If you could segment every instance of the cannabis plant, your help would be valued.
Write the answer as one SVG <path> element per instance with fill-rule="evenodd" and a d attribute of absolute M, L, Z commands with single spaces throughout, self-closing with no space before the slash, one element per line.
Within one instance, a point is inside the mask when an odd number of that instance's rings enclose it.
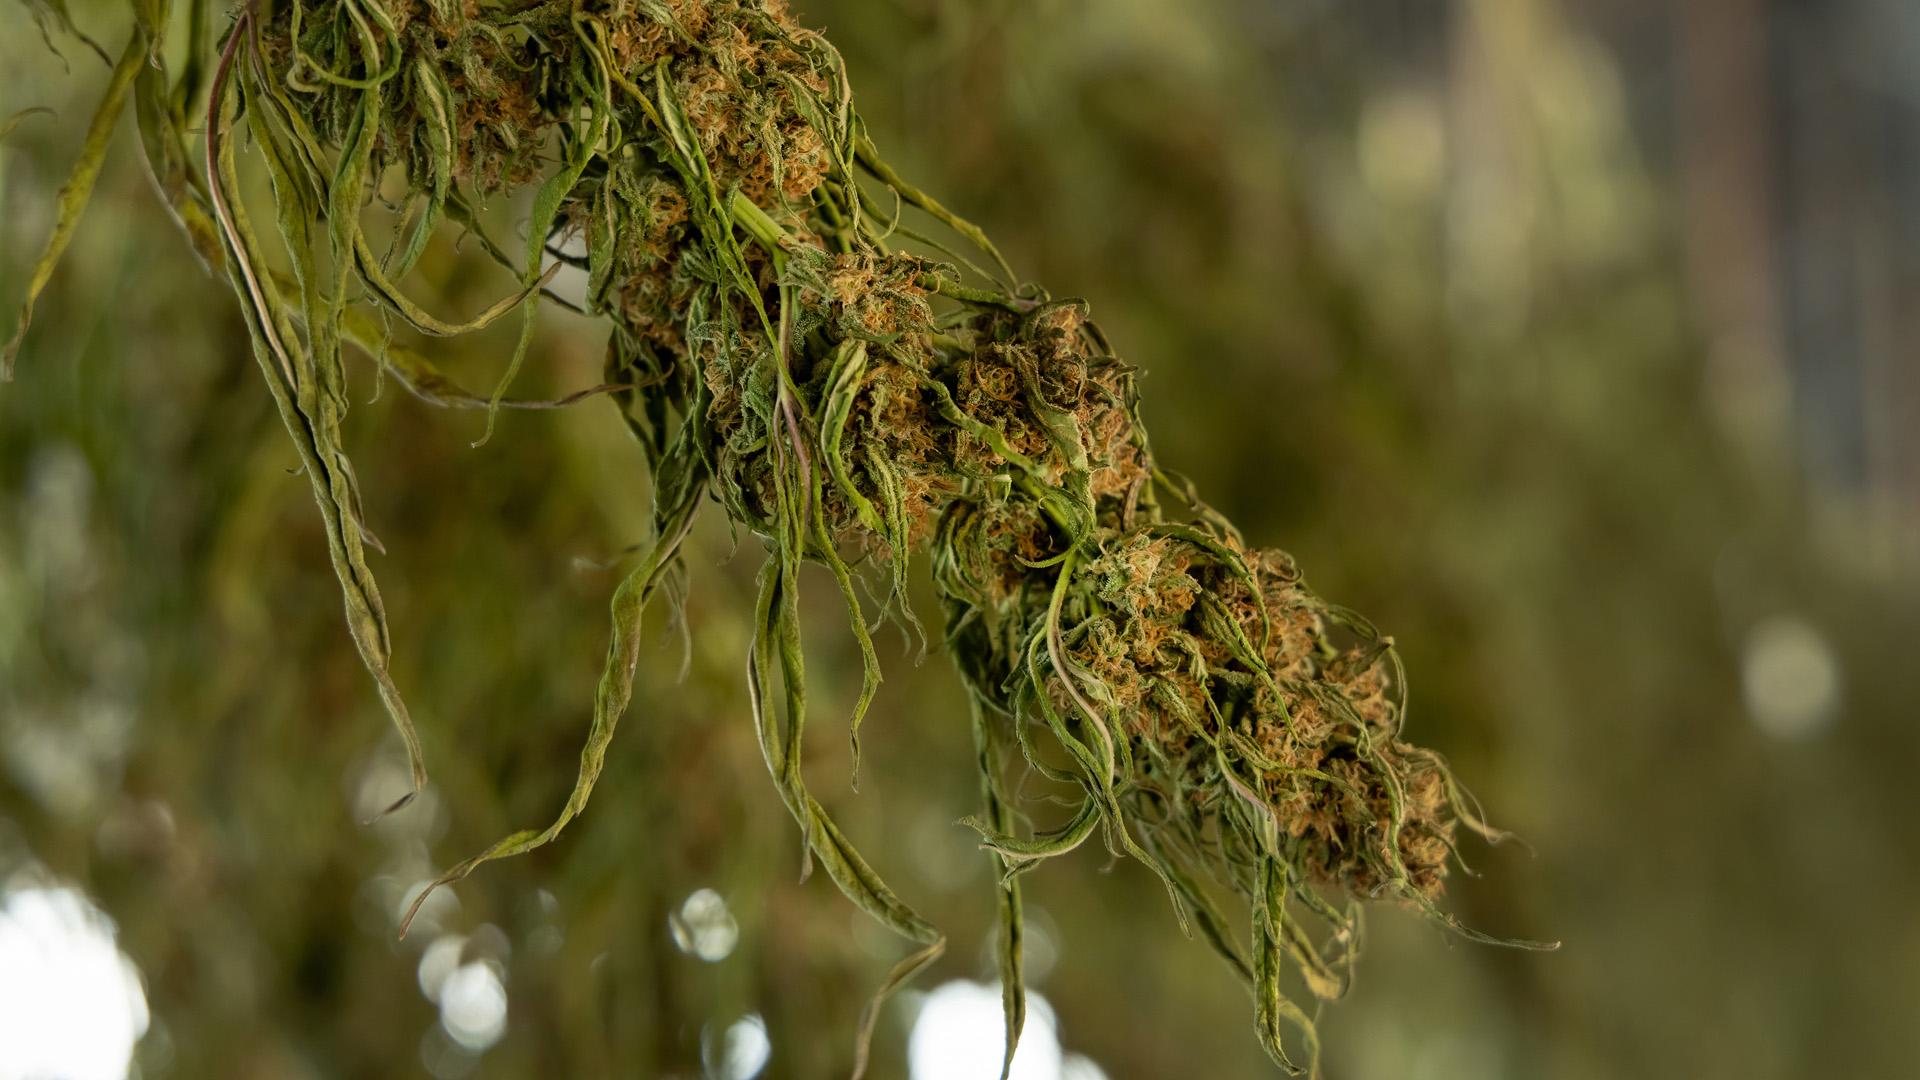
<path fill-rule="evenodd" d="M 1133 376 L 1080 299 L 1058 298 L 1016 274 L 985 234 L 895 173 L 864 130 L 837 52 L 768 0 L 248 0 L 212 38 L 208 0 L 191 0 L 185 63 L 176 78 L 163 62 L 171 0 L 134 0 L 133 27 L 67 187 L 5 362 L 18 352 L 37 296 L 75 228 L 129 94 L 152 178 L 195 249 L 240 301 L 260 370 L 313 485 L 354 643 L 406 748 L 416 793 L 428 777 L 404 698 L 387 668 L 391 645 L 352 466 L 341 447 L 349 344 L 428 401 L 485 409 L 487 438 L 500 409 L 610 397 L 651 468 L 652 533 L 612 597 L 612 635 L 573 794 L 547 827 L 516 832 L 443 874 L 436 886 L 549 842 L 585 807 L 632 691 L 644 611 L 686 595 L 681 546 L 707 504 L 764 549 L 746 671 L 761 752 L 814 860 L 854 904 L 921 948 L 898 965 L 862 1018 L 855 1057 L 859 1076 L 881 1000 L 943 952 L 946 938 L 885 885 L 807 788 L 800 753 L 808 705 L 800 619 L 802 563 L 830 571 L 863 660 L 863 686 L 848 722 L 857 778 L 860 723 L 881 677 L 870 619 L 922 627 L 907 593 L 909 560 L 924 553 L 941 599 L 939 642 L 961 674 L 972 709 L 984 809 L 966 820 L 995 862 L 1008 1065 L 1024 1020 L 1020 875 L 1092 838 L 1156 872 L 1184 929 L 1198 932 L 1252 989 L 1261 1044 L 1287 1070 L 1312 1070 L 1319 1050 L 1311 1016 L 1280 989 L 1289 966 L 1319 1000 L 1344 993 L 1360 938 L 1358 900 L 1388 897 L 1482 942 L 1436 906 L 1461 827 L 1497 841 L 1436 753 L 1402 741 L 1406 683 L 1391 637 L 1311 592 L 1286 553 L 1254 546 L 1151 452 Z M 557 402 L 510 399 L 543 301 L 576 307 L 609 325 L 603 384 Z M 459 229 L 518 283 L 471 319 L 446 320 L 402 286 L 438 230 Z M 491 392 L 473 394 L 390 335 L 396 321 L 429 336 L 462 335 L 506 317 L 520 320 L 519 340 Z M 1073 793 L 1067 820 L 1037 827 L 1010 795 L 1010 761 Z M 486 202 L 531 187 L 525 243 L 505 248 L 486 232 Z M 270 251 L 243 197 L 242 158 L 256 160 L 270 182 L 279 252 Z M 1248 902 L 1252 932 L 1243 948 L 1207 884 Z M 565 265 L 585 271 L 578 305 L 547 287 Z M 1282 1044 L 1288 1024 L 1298 1031 L 1304 1062 Z"/>

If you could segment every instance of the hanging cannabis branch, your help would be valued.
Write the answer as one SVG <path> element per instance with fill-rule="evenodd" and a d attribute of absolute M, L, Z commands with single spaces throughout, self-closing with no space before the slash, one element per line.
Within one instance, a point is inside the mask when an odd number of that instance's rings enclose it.
<path fill-rule="evenodd" d="M 653 484 L 652 536 L 612 599 L 612 640 L 573 794 L 545 829 L 518 832 L 446 872 L 436 884 L 462 880 L 482 863 L 547 844 L 583 809 L 632 692 L 643 611 L 686 587 L 680 549 L 700 507 L 713 500 L 766 547 L 747 674 L 760 746 L 777 787 L 819 864 L 855 904 L 921 948 L 897 967 L 860 1023 L 855 1076 L 864 1059 L 880 1001 L 944 950 L 944 937 L 887 888 L 805 785 L 800 736 L 808 711 L 800 629 L 800 564 L 824 564 L 837 582 L 865 669 L 850 723 L 857 772 L 859 725 L 881 676 L 854 571 L 878 573 L 886 614 L 917 626 L 904 586 L 913 554 L 929 553 L 944 608 L 944 646 L 963 676 L 972 705 L 985 811 L 968 821 L 999 868 L 1000 962 L 1010 1064 L 1024 1015 L 1019 875 L 1097 834 L 1164 881 L 1183 928 L 1197 928 L 1254 991 L 1258 1034 L 1274 1060 L 1292 1072 L 1314 1067 L 1318 1038 L 1306 1012 L 1280 991 L 1281 970 L 1298 971 L 1317 998 L 1339 997 L 1360 941 L 1358 898 L 1389 897 L 1475 939 L 1436 907 L 1458 826 L 1494 839 L 1436 754 L 1400 741 L 1405 682 L 1390 637 L 1312 594 L 1285 553 L 1249 547 L 1234 527 L 1156 463 L 1140 419 L 1133 374 L 1077 301 L 1022 283 L 980 230 L 898 177 L 863 131 L 838 54 L 773 0 L 253 0 L 238 9 L 210 65 L 207 0 L 192 0 L 189 60 L 176 80 L 161 63 L 169 0 L 135 0 L 134 29 L 60 206 L 7 359 L 85 204 L 125 96 L 132 93 L 148 167 L 195 247 L 234 286 L 264 377 L 311 479 L 352 635 L 406 746 L 417 791 L 427 781 L 408 711 L 387 670 L 391 647 L 353 470 L 340 446 L 348 404 L 342 346 L 350 341 L 436 404 L 551 406 L 608 394 L 647 456 Z M 558 402 L 521 402 L 506 397 L 531 343 L 544 286 L 565 261 L 587 270 L 586 309 L 611 323 L 604 383 Z M 400 287 L 447 220 L 476 238 L 519 284 L 497 303 L 465 322 L 444 322 Z M 480 396 L 460 388 L 420 353 L 386 344 L 396 318 L 430 336 L 471 331 L 516 312 L 521 335 L 494 391 Z M 1002 775 L 1016 748 L 1024 765 L 1080 794 L 1080 808 L 1062 826 L 1023 829 Z M 241 198 L 238 152 L 244 134 L 271 181 L 283 258 L 268 254 Z M 486 236 L 476 208 L 487 196 L 535 184 L 524 248 L 516 258 Z M 989 270 L 902 224 L 903 207 L 917 208 L 983 254 Z M 383 253 L 362 211 L 391 177 L 405 186 Z M 1203 881 L 1233 890 L 1252 908 L 1249 947 L 1242 949 Z M 190 154 L 190 116 L 204 116 L 205 154 Z M 1299 1031 L 1306 1063 L 1283 1047 L 1283 1027 Z M 946 262 L 892 246 L 896 238 L 946 254 Z"/>

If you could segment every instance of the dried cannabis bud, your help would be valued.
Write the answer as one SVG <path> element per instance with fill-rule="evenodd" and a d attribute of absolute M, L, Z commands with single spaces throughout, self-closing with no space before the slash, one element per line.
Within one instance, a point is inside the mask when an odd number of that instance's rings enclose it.
<path fill-rule="evenodd" d="M 1390 637 L 1311 594 L 1286 553 L 1252 548 L 1185 483 L 1157 466 L 1138 416 L 1135 381 L 1079 302 L 1020 283 L 983 234 L 897 176 L 864 133 L 837 53 L 772 0 L 254 0 L 238 9 L 215 65 L 195 53 L 176 83 L 160 63 L 166 0 L 136 0 L 136 23 L 41 268 L 50 268 L 82 207 L 124 94 L 134 93 L 148 163 L 200 253 L 225 270 L 247 315 L 257 358 L 315 486 L 355 641 L 410 752 L 417 789 L 426 776 L 407 711 L 387 671 L 388 633 L 338 429 L 347 406 L 341 342 L 356 341 L 428 401 L 498 410 L 506 392 L 526 353 L 543 287 L 569 241 L 584 242 L 588 309 L 611 323 L 604 382 L 653 469 L 654 537 L 613 598 L 613 636 L 575 791 L 552 825 L 511 835 L 439 880 L 548 842 L 583 808 L 632 689 L 642 612 L 655 595 L 685 587 L 678 548 L 708 500 L 766 543 L 749 671 L 760 743 L 773 778 L 824 870 L 856 905 L 924 948 L 901 963 L 873 1003 L 941 953 L 945 938 L 899 899 L 847 842 L 803 782 L 799 748 L 807 706 L 798 617 L 800 563 L 811 559 L 834 573 L 866 666 L 852 738 L 880 677 L 852 567 L 884 567 L 888 611 L 908 624 L 906 564 L 926 549 L 944 605 L 944 642 L 972 697 L 986 812 L 969 820 L 997 861 L 1008 1064 L 1024 1017 L 1019 874 L 1093 836 L 1157 871 L 1177 908 L 1253 988 L 1260 1040 L 1278 1064 L 1300 1072 L 1282 1045 L 1283 1021 L 1300 1030 L 1310 1070 L 1318 1050 L 1312 1022 L 1278 987 L 1286 963 L 1323 999 L 1343 993 L 1358 936 L 1356 898 L 1393 897 L 1474 938 L 1436 908 L 1458 825 L 1493 839 L 1435 754 L 1400 741 L 1403 679 Z M 520 279 L 521 290 L 465 324 L 440 321 L 398 288 L 444 217 L 464 227 Z M 524 330 L 501 385 L 485 400 L 459 389 L 419 354 L 394 347 L 350 297 L 354 292 L 429 335 L 459 334 L 518 310 Z M 1022 835 L 999 773 L 1016 743 L 1028 767 L 1081 793 L 1081 808 L 1060 828 Z M 270 175 L 291 277 L 276 273 L 241 201 L 235 150 L 243 123 Z M 536 183 L 525 249 L 517 260 L 481 234 L 475 199 Z M 396 170 L 408 185 L 401 222 L 381 255 L 361 223 L 369 191 Z M 919 208 L 980 249 L 989 271 L 900 224 L 902 203 Z M 1244 895 L 1253 910 L 1250 950 L 1237 946 L 1201 878 Z M 205 158 L 189 155 L 187 108 L 208 91 Z M 948 255 L 935 262 L 897 249 L 895 237 Z M 877 1009 L 869 1007 L 858 1041 L 857 1076 Z M 205 0 L 193 7 L 194 43 L 204 40 Z"/>

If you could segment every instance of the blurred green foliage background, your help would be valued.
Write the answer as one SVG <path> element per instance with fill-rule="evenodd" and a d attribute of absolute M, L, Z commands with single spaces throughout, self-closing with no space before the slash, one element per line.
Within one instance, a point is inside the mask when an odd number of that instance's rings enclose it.
<path fill-rule="evenodd" d="M 1535 849 L 1468 847 L 1449 905 L 1489 933 L 1565 940 L 1552 956 L 1453 944 L 1416 916 L 1376 907 L 1356 991 L 1323 1013 L 1326 1074 L 1345 1079 L 1908 1076 L 1920 997 L 1920 818 L 1911 795 L 1920 693 L 1902 656 L 1920 636 L 1916 462 L 1902 424 L 1920 405 L 1902 322 L 1903 173 L 1872 153 L 1833 164 L 1795 109 L 1825 55 L 1858 150 L 1900 143 L 1834 32 L 1768 51 L 1814 17 L 1794 3 L 1307 0 L 805 0 L 797 6 L 844 51 L 866 119 L 900 170 L 988 229 L 1022 273 L 1090 304 L 1122 354 L 1138 365 L 1156 449 L 1258 542 L 1291 549 L 1319 593 L 1365 613 L 1401 644 L 1414 690 L 1409 736 L 1444 751 L 1493 816 Z M 308 488 L 256 376 L 236 310 L 167 221 L 124 130 L 91 212 L 38 312 L 15 379 L 0 392 L 0 876 L 29 865 L 84 887 L 117 922 L 156 1019 L 136 1058 L 145 1077 L 701 1076 L 703 1043 L 748 1011 L 766 1019 L 772 1078 L 843 1073 L 859 1008 L 899 952 L 821 880 L 797 884 L 800 842 L 753 745 L 742 674 L 756 545 L 708 521 L 695 549 L 685 654 L 664 615 L 592 806 L 557 845 L 477 873 L 402 943 L 393 934 L 408 888 L 508 831 L 547 819 L 568 790 L 606 638 L 607 560 L 643 537 L 647 500 L 640 459 L 605 401 L 510 417 L 479 451 L 480 415 L 428 407 L 359 366 L 350 431 L 397 645 L 393 672 L 414 706 L 436 781 L 430 797 L 372 827 L 357 824 L 405 786 L 405 767 L 347 637 Z M 1204 947 L 1181 937 L 1152 876 L 1091 847 L 1029 876 L 1037 987 L 1055 1006 L 1063 1041 L 1117 1079 L 1269 1075 L 1244 995 Z M 855 795 L 842 731 L 814 724 L 813 787 L 897 888 L 953 938 L 947 958 L 920 985 L 991 976 L 989 865 L 954 820 L 976 808 L 971 739 L 958 683 L 941 658 L 893 641 Z M 0 12 L 0 114 L 47 105 L 0 146 L 0 302 L 18 297 L 106 69 L 76 41 L 49 53 L 19 6 Z M 448 1045 L 415 978 L 425 946 L 451 933 L 507 973 L 508 1033 L 475 1062 Z M 1853 218 L 1847 317 L 1821 323 L 1820 213 L 1859 194 L 1812 183 L 1836 169 L 1882 197 Z M 603 332 L 556 311 L 520 390 L 553 395 L 598 382 Z M 824 574 L 809 655 L 829 717 L 857 693 L 857 661 Z M 508 283 L 445 237 L 418 272 L 449 310 L 475 310 Z M 739 940 L 717 963 L 677 946 L 671 917 L 701 887 L 728 899 Z M 471 385 L 490 385 L 508 343 L 492 332 L 430 347 Z M 903 1077 L 912 999 L 888 1007 L 874 1075 Z M 75 19 L 111 49 L 125 31 L 118 7 L 80 2 Z"/>

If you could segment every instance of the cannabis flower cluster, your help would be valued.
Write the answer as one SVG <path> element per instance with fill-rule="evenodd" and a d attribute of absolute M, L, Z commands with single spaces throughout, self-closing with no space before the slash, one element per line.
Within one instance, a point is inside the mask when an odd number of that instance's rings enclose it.
<path fill-rule="evenodd" d="M 387 667 L 390 642 L 339 426 L 347 408 L 341 346 L 355 341 L 429 401 L 501 408 L 509 385 L 525 357 L 552 270 L 569 261 L 587 271 L 586 309 L 611 324 L 603 386 L 649 458 L 654 535 L 613 597 L 613 636 L 574 793 L 551 826 L 511 835 L 440 879 L 548 842 L 584 807 L 633 684 L 642 613 L 653 598 L 685 588 L 679 546 L 707 502 L 765 542 L 749 674 L 759 740 L 774 780 L 819 863 L 850 900 L 923 948 L 901 963 L 874 1002 L 941 953 L 945 938 L 896 896 L 844 838 L 803 780 L 799 748 L 807 706 L 798 612 L 800 564 L 823 563 L 835 576 L 866 666 L 852 740 L 881 675 L 853 576 L 874 573 L 889 615 L 917 626 L 905 596 L 909 560 L 926 551 L 944 607 L 943 647 L 961 670 L 973 707 L 986 810 L 969 820 L 996 861 L 1009 1063 L 1024 1014 L 1019 874 L 1098 835 L 1111 851 L 1140 859 L 1163 879 L 1183 926 L 1196 927 L 1253 989 L 1260 1039 L 1278 1064 L 1298 1070 L 1281 1037 L 1291 1023 L 1315 1059 L 1314 1024 L 1279 988 L 1287 965 L 1322 999 L 1343 993 L 1358 940 L 1356 898 L 1391 897 L 1455 926 L 1436 906 L 1458 826 L 1498 838 L 1472 811 L 1438 755 L 1401 741 L 1404 681 L 1390 637 L 1310 592 L 1287 554 L 1254 547 L 1155 459 L 1140 419 L 1135 379 L 1080 302 L 1020 282 L 984 235 L 894 173 L 863 130 L 838 53 L 769 0 L 254 0 L 237 8 L 216 60 L 195 51 L 177 81 L 161 65 L 165 0 L 140 0 L 135 33 L 102 106 L 106 132 L 132 92 L 150 168 L 199 251 L 228 277 L 247 315 L 260 365 L 314 485 L 357 646 L 425 783 L 417 739 Z M 438 320 L 399 286 L 447 219 L 517 275 L 519 291 L 464 324 Z M 461 391 L 420 354 L 388 345 L 355 296 L 431 335 L 455 335 L 517 312 L 524 328 L 500 386 L 486 399 Z M 1001 776 L 1017 745 L 1023 765 L 1078 793 L 1080 809 L 1055 829 L 1024 828 Z M 244 128 L 271 178 L 284 258 L 270 257 L 245 210 L 235 155 Z M 480 199 L 535 184 L 523 251 L 505 252 L 481 231 Z M 407 191 L 383 254 L 362 225 L 370 195 L 397 172 Z M 105 150 L 91 136 L 45 264 L 58 257 Z M 1243 950 L 1203 880 L 1247 898 L 1253 928 Z M 986 267 L 903 223 L 909 206 L 963 242 Z M 206 154 L 189 153 L 192 109 L 205 93 Z M 191 23 L 202 42 L 208 12 L 197 3 Z"/>

